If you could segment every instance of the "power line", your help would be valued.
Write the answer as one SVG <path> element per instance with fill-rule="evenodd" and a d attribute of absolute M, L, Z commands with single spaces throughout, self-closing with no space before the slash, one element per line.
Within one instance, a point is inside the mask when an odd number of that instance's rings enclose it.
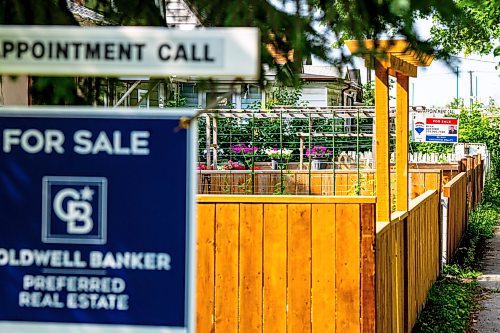
<path fill-rule="evenodd" d="M 464 60 L 475 61 L 487 63 L 497 63 L 497 61 L 483 60 L 479 59 L 475 59 L 463 57 L 457 56 L 450 56 L 452 57 L 462 59 Z"/>
<path fill-rule="evenodd" d="M 432 73 L 423 73 L 425 72 L 420 73 L 421 77 L 425 76 L 444 75 L 456 75 L 456 71 L 452 72 L 448 72 Z M 498 75 L 496 74 L 500 75 L 500 72 L 496 71 L 483 71 L 473 70 L 474 73 L 493 74 Z M 468 73 L 468 71 L 462 70 L 458 72 L 462 74 L 464 73 Z"/>

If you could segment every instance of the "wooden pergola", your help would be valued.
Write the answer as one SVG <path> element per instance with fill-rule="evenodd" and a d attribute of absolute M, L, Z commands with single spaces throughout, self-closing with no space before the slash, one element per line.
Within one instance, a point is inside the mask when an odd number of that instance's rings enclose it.
<path fill-rule="evenodd" d="M 352 54 L 362 56 L 365 60 L 365 65 L 369 68 L 375 68 L 375 142 L 376 152 L 375 157 L 377 202 L 376 207 L 376 222 L 391 222 L 390 170 L 389 131 L 389 75 L 396 77 L 396 180 L 397 186 L 396 211 L 408 212 L 409 203 L 408 176 L 408 167 L 409 84 L 409 77 L 417 77 L 417 67 L 422 66 L 429 66 L 433 60 L 433 56 L 412 49 L 409 42 L 405 40 L 351 40 L 345 42 Z"/>

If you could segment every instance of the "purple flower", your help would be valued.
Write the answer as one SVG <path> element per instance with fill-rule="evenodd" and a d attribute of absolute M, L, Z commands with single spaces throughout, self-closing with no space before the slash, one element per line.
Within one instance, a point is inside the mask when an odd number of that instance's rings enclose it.
<path fill-rule="evenodd" d="M 325 147 L 323 146 L 316 146 L 312 148 L 308 148 L 306 151 L 306 156 L 309 158 L 314 159 L 323 158 L 327 158 L 331 153 L 332 152 Z"/>
<path fill-rule="evenodd" d="M 236 144 L 235 146 L 234 144 L 231 148 L 232 151 L 238 154 L 247 154 L 255 152 L 258 150 L 258 147 L 244 144 Z"/>

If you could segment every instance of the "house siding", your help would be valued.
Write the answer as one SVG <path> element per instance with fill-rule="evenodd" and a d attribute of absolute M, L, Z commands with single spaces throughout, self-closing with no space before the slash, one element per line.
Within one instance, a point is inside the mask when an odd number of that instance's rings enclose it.
<path fill-rule="evenodd" d="M 304 103 L 307 102 L 306 106 L 317 107 L 324 107 L 328 106 L 327 89 L 324 84 L 308 84 L 302 88 L 302 94 L 299 101 Z"/>

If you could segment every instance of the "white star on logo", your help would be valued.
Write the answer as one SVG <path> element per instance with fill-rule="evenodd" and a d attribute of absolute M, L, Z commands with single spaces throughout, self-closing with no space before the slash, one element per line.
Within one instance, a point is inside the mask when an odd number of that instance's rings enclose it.
<path fill-rule="evenodd" d="M 87 186 L 85 186 L 81 191 L 80 189 L 81 199 L 83 200 L 90 201 L 94 200 L 93 199 L 94 190 L 91 189 Z"/>

